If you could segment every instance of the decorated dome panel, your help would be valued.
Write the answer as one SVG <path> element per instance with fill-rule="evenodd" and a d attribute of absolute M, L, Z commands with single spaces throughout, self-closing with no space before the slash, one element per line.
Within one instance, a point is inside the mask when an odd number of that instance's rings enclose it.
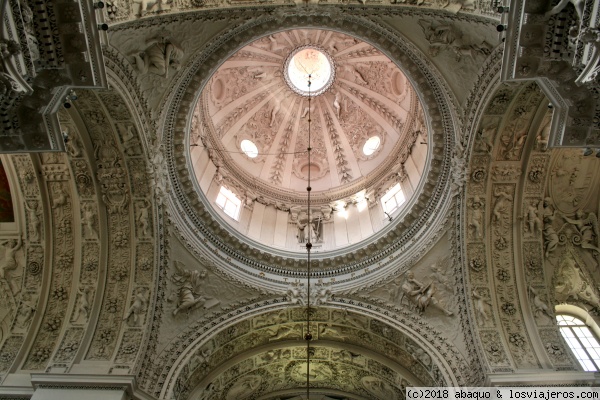
<path fill-rule="evenodd" d="M 318 29 L 297 29 L 270 34 L 245 46 L 224 62 L 209 81 L 199 103 L 197 113 L 203 121 L 204 134 L 215 149 L 221 151 L 224 167 L 231 176 L 244 176 L 263 186 L 267 192 L 284 191 L 287 196 L 305 196 L 309 170 L 313 192 L 335 198 L 337 190 L 360 182 L 367 188 L 370 176 L 377 168 L 390 162 L 408 136 L 406 129 L 416 115 L 414 93 L 404 74 L 390 59 L 370 44 L 342 33 Z M 259 155 L 250 158 L 242 149 L 242 142 L 255 145 Z M 365 145 L 370 139 L 379 143 L 376 148 L 365 152 Z M 307 154 L 310 129 L 310 162 Z"/>

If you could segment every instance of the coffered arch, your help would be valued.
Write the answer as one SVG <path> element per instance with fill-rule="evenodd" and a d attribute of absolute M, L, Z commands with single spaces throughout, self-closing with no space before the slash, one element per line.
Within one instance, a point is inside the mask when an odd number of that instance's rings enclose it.
<path fill-rule="evenodd" d="M 315 339 L 311 343 L 311 366 L 314 370 L 314 387 L 324 393 L 345 392 L 357 398 L 400 398 L 404 386 L 436 386 L 454 385 L 464 379 L 460 370 L 464 362 L 460 359 L 443 359 L 451 354 L 459 355 L 445 340 L 440 332 L 427 328 L 427 324 L 417 319 L 409 321 L 382 308 L 367 305 L 357 306 L 351 301 L 344 306 L 339 303 L 333 307 L 325 305 L 311 310 L 311 331 L 315 332 Z M 301 368 L 305 371 L 306 341 L 302 339 L 306 329 L 306 309 L 273 303 L 269 311 L 253 312 L 234 310 L 229 312 L 238 316 L 209 330 L 194 327 L 172 343 L 180 343 L 180 355 L 171 368 L 175 373 L 169 378 L 174 397 L 179 399 L 194 398 L 208 390 L 214 390 L 214 396 L 225 398 L 246 380 L 254 382 L 262 388 L 253 394 L 260 397 L 280 392 L 302 394 L 304 390 Z M 435 345 L 422 334 L 429 329 L 433 334 Z M 370 390 L 372 380 L 374 387 L 386 388 L 380 393 Z M 383 316 L 388 313 L 387 322 L 376 319 L 375 315 Z M 207 332 L 200 336 L 199 331 Z"/>

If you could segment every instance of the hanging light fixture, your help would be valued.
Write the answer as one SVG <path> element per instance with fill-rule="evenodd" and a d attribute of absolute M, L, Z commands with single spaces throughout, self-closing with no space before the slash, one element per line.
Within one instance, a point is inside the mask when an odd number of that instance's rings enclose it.
<path fill-rule="evenodd" d="M 309 400 L 310 396 L 310 343 L 312 339 L 312 335 L 310 331 L 310 305 L 311 301 L 310 290 L 311 264 L 312 234 L 313 229 L 308 228 L 308 237 L 306 242 L 307 258 L 307 290 L 306 313 L 306 329 L 305 338 L 307 346 L 306 351 L 306 398 Z M 308 164 L 307 195 L 307 224 L 311 224 L 311 167 L 311 111 L 311 75 L 309 72 L 308 77 L 308 139 L 307 152 Z"/>

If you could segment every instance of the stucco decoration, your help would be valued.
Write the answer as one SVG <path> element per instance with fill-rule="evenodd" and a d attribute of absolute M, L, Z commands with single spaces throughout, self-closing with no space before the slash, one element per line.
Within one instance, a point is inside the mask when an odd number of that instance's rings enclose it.
<path fill-rule="evenodd" d="M 169 13 L 177 13 L 201 10 L 208 10 L 233 8 L 241 6 L 256 7 L 267 4 L 272 6 L 281 5 L 290 5 L 291 3 L 280 0 L 259 1 L 255 0 L 235 0 L 227 2 L 219 0 L 210 0 L 206 1 L 196 0 L 182 0 L 177 2 L 164 0 L 127 0 L 123 2 L 110 1 L 103 11 L 109 21 L 122 22 L 134 20 L 144 17 Z M 482 15 L 498 19 L 494 3 L 490 1 L 478 2 L 459 0 L 452 0 L 440 2 L 430 2 L 411 0 L 392 0 L 385 3 L 404 13 L 413 11 L 416 7 L 428 11 L 441 11 L 450 15 L 455 15 L 460 12 L 481 16 Z M 335 1 L 318 2 L 314 0 L 295 0 L 293 5 L 300 6 L 319 5 L 323 8 L 329 5 L 342 4 L 346 6 L 368 5 L 368 0 L 360 0 L 342 3 Z"/>
<path fill-rule="evenodd" d="M 228 243 L 224 248 L 222 243 L 212 242 L 215 240 L 220 241 L 221 237 L 226 242 L 235 243 L 237 239 L 234 231 L 229 232 L 223 231 L 221 227 L 218 234 L 210 233 L 211 228 L 208 228 L 212 225 L 201 221 L 209 222 L 206 218 L 211 215 L 210 219 L 218 217 L 213 217 L 214 213 L 205 209 L 203 205 L 197 200 L 195 193 L 193 196 L 191 193 L 183 195 L 183 197 L 177 195 L 179 188 L 191 184 L 183 182 L 189 182 L 189 177 L 184 174 L 176 174 L 177 176 L 173 175 L 174 171 L 184 171 L 177 166 L 171 173 L 170 177 L 177 183 L 173 186 L 176 190 L 172 193 L 178 196 L 177 207 L 183 207 L 180 211 L 189 210 L 184 212 L 177 211 L 174 215 L 174 219 L 182 215 L 188 215 L 188 211 L 192 212 L 190 222 L 195 221 L 190 226 L 187 222 L 183 224 L 188 226 L 193 230 L 197 230 L 203 236 L 210 238 L 210 240 L 216 248 L 220 249 L 218 255 L 223 260 L 232 259 L 228 264 L 236 269 L 245 270 L 244 265 L 252 265 L 258 267 L 258 271 L 252 273 L 257 279 L 263 273 L 266 275 L 271 273 L 271 271 L 277 271 L 278 268 L 284 268 L 287 270 L 293 270 L 298 271 L 302 264 L 298 260 L 285 258 L 277 252 L 264 253 L 263 251 L 255 252 L 252 246 L 247 247 L 243 245 L 237 246 L 235 252 Z M 237 188 L 233 185 L 229 185 L 232 181 L 230 169 L 225 167 L 217 161 L 214 168 L 215 175 L 211 175 L 207 175 L 206 180 L 210 176 L 211 181 L 220 175 L 223 179 L 229 189 L 233 187 L 239 196 L 244 199 L 245 204 L 250 206 L 248 208 L 244 207 L 242 211 L 242 218 L 246 211 L 255 213 L 264 211 L 265 215 L 274 216 L 268 218 L 273 218 L 277 219 L 280 211 L 286 210 L 285 203 L 280 200 L 279 194 L 275 197 L 278 201 L 266 201 L 259 198 L 257 192 L 253 188 L 254 183 L 248 181 L 248 185 L 244 184 L 245 190 L 241 191 L 237 191 Z M 200 63 L 199 60 L 209 56 L 212 47 L 208 46 L 206 51 L 194 57 L 202 57 L 200 58 L 194 58 L 194 64 L 198 69 L 194 74 L 189 76 L 190 82 L 198 82 L 191 85 L 192 86 L 182 87 L 172 92 L 173 94 L 178 93 L 176 98 L 181 98 L 178 96 L 185 96 L 190 99 L 195 98 L 195 94 L 199 87 L 199 83 L 206 79 L 206 84 L 209 75 L 206 74 L 208 66 L 206 63 Z M 345 255 L 337 257 L 327 261 L 327 263 L 323 260 L 316 258 L 314 262 L 329 269 L 334 270 L 336 266 L 340 266 L 349 261 L 353 264 L 357 264 L 353 268 L 358 268 L 354 271 L 354 276 L 348 276 L 343 279 L 346 280 L 351 281 L 359 276 L 358 271 L 362 274 L 363 269 L 358 266 L 359 260 L 360 260 L 375 256 L 378 252 L 375 246 L 364 246 L 358 257 L 347 258 Z M 424 134 L 422 129 L 417 128 L 418 124 L 422 127 L 424 125 L 428 127 L 430 123 L 433 124 L 433 138 L 437 137 L 438 131 L 441 135 L 441 129 L 451 129 L 449 125 L 445 125 L 441 123 L 442 120 L 437 118 L 442 116 L 441 114 L 437 114 L 437 106 L 433 107 L 435 100 L 436 93 L 440 95 L 442 94 L 437 91 L 429 92 L 429 95 L 425 96 L 425 98 L 428 103 L 428 109 L 432 116 L 433 120 L 431 121 L 426 120 L 421 123 L 415 123 L 413 131 L 417 137 L 420 135 L 430 135 L 429 133 Z M 183 124 L 178 124 L 177 128 L 169 122 L 170 126 L 176 130 L 172 131 L 168 128 L 165 132 L 165 138 L 167 141 L 167 145 L 165 153 L 168 161 L 180 150 L 175 151 L 175 148 L 180 149 L 186 148 L 181 140 L 187 140 L 187 132 Z M 432 147 L 432 160 L 439 158 L 436 162 L 436 167 L 431 169 L 433 174 L 442 173 L 447 173 L 447 169 L 448 167 L 446 163 L 448 159 L 444 158 L 447 150 L 435 151 L 434 152 Z M 266 127 L 271 123 L 272 111 L 275 104 L 271 101 L 267 100 L 267 97 L 255 104 L 262 104 L 259 102 L 264 101 L 263 106 L 265 106 L 266 115 L 260 113 L 257 115 L 264 119 L 264 123 Z M 424 186 L 426 192 L 441 190 L 443 193 L 444 189 L 440 186 L 443 186 L 445 181 L 440 179 L 431 178 Z M 406 56 L 407 52 L 402 54 L 398 53 L 398 62 L 408 66 L 412 63 L 424 63 L 424 59 L 416 56 L 412 59 Z M 201 118 L 193 118 L 190 111 L 189 120 L 191 127 L 199 127 L 199 132 L 198 136 L 193 135 L 192 138 L 202 138 L 203 132 L 202 130 L 206 128 L 204 123 L 201 122 Z M 243 33 L 247 27 L 240 26 L 240 31 L 233 36 L 233 30 L 231 35 L 227 34 L 228 40 L 232 40 L 231 44 L 232 48 L 239 45 L 238 50 L 241 46 L 239 38 L 244 37 Z M 332 94 L 332 97 L 328 99 L 323 106 L 327 108 L 329 113 L 335 117 L 336 113 L 334 104 L 335 100 L 335 95 Z M 424 216 L 423 212 L 419 212 L 405 220 L 408 224 L 419 223 L 418 221 Z M 257 39 L 265 36 L 264 42 L 265 49 L 270 49 L 270 39 L 266 38 L 266 35 L 254 34 L 250 36 Z M 413 78 L 413 82 L 421 82 L 418 84 L 427 85 L 426 80 L 414 75 Z M 344 20 L 343 13 L 339 15 L 342 18 L 337 18 L 335 24 L 342 23 L 338 29 L 343 31 L 343 22 Z M 378 265 L 382 268 L 392 260 L 385 259 L 378 261 Z M 323 236 L 324 240 L 331 240 L 334 236 L 330 233 L 324 231 Z M 374 24 L 370 24 L 368 29 L 380 29 L 385 31 L 386 28 Z M 297 230 L 294 228 L 291 237 L 296 246 L 298 245 L 296 235 Z M 438 145 L 443 147 L 442 142 L 431 141 L 420 140 L 425 143 L 432 143 L 434 147 Z M 224 156 L 223 154 L 219 155 L 219 152 L 215 151 L 209 153 L 210 157 L 218 158 Z M 409 73 L 419 75 L 420 73 L 418 68 L 411 68 Z M 398 232 L 393 234 L 394 239 L 391 238 L 393 244 L 403 235 L 398 236 Z M 322 22 L 324 27 L 331 24 L 335 21 L 327 19 Z M 249 81 L 257 85 L 259 84 L 254 82 L 258 79 L 252 75 L 249 75 Z M 276 113 L 275 121 L 279 121 L 279 118 L 283 118 L 282 112 L 280 111 Z M 394 174 L 396 177 L 399 170 L 394 169 L 384 172 Z M 186 163 L 186 160 L 176 157 L 172 160 L 179 162 Z M 192 152 L 200 151 L 200 146 L 192 146 Z M 276 46 L 275 55 L 278 52 L 283 52 L 283 48 Z M 176 142 L 170 142 L 171 138 L 173 138 L 170 133 L 174 133 L 176 138 Z M 189 205 L 185 205 L 179 202 L 189 197 L 189 199 L 184 202 L 187 204 L 188 200 L 190 201 Z M 245 101 L 244 96 L 240 96 L 236 101 L 243 102 Z M 349 41 L 343 45 L 346 46 L 351 46 L 353 42 Z M 326 37 L 326 32 L 321 30 L 321 37 Z M 419 207 L 426 207 L 427 210 L 434 210 L 424 204 Z M 260 235 L 263 235 L 265 231 L 270 232 L 269 230 L 265 229 L 260 232 Z M 286 105 L 291 100 L 284 97 Z M 415 200 L 415 204 L 420 203 L 421 200 L 419 198 Z M 264 204 L 265 208 L 257 207 L 258 204 Z M 315 33 L 308 32 L 312 35 L 315 35 L 320 30 L 315 30 Z M 405 257 L 409 253 L 403 252 L 401 257 Z M 212 85 L 206 85 L 206 87 L 212 88 L 216 90 L 216 86 L 213 88 Z M 373 270 L 369 269 L 364 271 L 364 273 L 369 273 Z M 206 143 L 202 143 L 202 146 L 211 147 Z M 197 218 L 200 214 L 205 215 L 201 219 Z M 410 52 L 415 51 L 415 49 L 410 46 Z M 206 160 L 203 155 L 198 160 Z M 396 228 L 406 232 L 406 231 L 399 226 Z M 302 115 L 300 112 L 297 118 L 301 119 Z M 343 108 L 339 109 L 342 116 L 343 114 Z M 189 240 L 196 241 L 190 235 Z M 370 84 L 370 80 L 365 78 L 365 81 Z M 437 195 L 433 197 L 442 200 Z M 398 40 L 397 44 L 401 44 L 401 40 Z M 275 123 L 272 128 L 267 129 L 267 131 L 275 127 Z M 255 32 L 256 27 L 254 27 L 252 32 Z M 321 96 L 328 96 L 328 94 L 326 93 Z M 396 48 L 393 46 L 388 48 L 391 49 Z M 288 125 L 284 125 L 280 128 L 284 128 Z M 348 194 L 354 195 L 355 193 L 351 192 Z M 433 101 L 434 103 L 429 104 L 429 101 Z M 258 78 L 259 81 L 265 78 Z M 239 44 L 234 46 L 234 42 Z M 301 10 L 298 10 L 293 13 L 299 12 Z M 437 165 L 438 160 L 441 163 Z M 439 115 L 434 117 L 433 114 Z M 410 154 L 407 152 L 406 157 Z M 182 94 L 185 92 L 190 94 Z M 284 206 L 280 206 L 283 202 Z M 340 280 L 336 279 L 336 283 Z M 300 16 L 299 16 L 299 18 L 305 18 Z M 283 43 L 283 41 L 277 41 L 279 42 Z M 428 96 L 432 97 L 430 100 Z M 300 201 L 304 202 L 301 198 Z M 277 268 L 274 270 L 271 268 Z M 351 261 L 353 258 L 354 262 Z M 261 87 L 260 85 L 256 87 Z M 174 147 L 169 147 L 173 145 Z M 223 218 L 219 216 L 218 218 Z"/>
<path fill-rule="evenodd" d="M 591 0 L 561 1 L 556 4 L 539 2 L 534 0 L 520 0 L 511 5 L 511 12 L 507 19 L 505 62 L 506 66 L 502 72 L 502 80 L 536 80 L 555 108 L 555 113 L 548 137 L 549 143 L 553 146 L 586 146 L 597 147 L 599 143 L 599 120 L 600 104 L 597 99 L 600 87 L 596 78 L 599 53 L 598 48 L 597 11 L 595 2 Z M 526 20 L 522 24 L 517 22 L 526 15 Z"/>
<path fill-rule="evenodd" d="M 337 201 L 344 201 L 365 186 L 379 193 L 390 188 L 381 172 L 405 161 L 394 156 L 415 145 L 416 137 L 411 128 L 414 119 L 422 119 L 420 105 L 404 73 L 381 52 L 368 43 L 344 34 L 322 29 L 300 29 L 280 32 L 255 40 L 232 55 L 213 75 L 202 94 L 194 116 L 203 128 L 198 132 L 200 139 L 193 151 L 196 158 L 205 147 L 213 163 L 217 168 L 216 183 L 227 187 L 243 199 L 248 188 L 261 195 L 252 200 L 284 210 L 296 208 L 305 190 L 304 186 L 310 169 L 313 204 L 318 207 Z M 312 93 L 310 108 L 307 101 L 308 74 L 300 69 L 296 73 L 304 91 L 298 93 L 288 81 L 290 60 L 297 52 L 315 48 L 326 57 L 331 69 L 339 72 L 330 77 L 332 87 Z M 367 156 L 364 152 L 366 141 L 372 137 L 378 138 L 380 146 Z M 249 157 L 240 146 L 245 141 L 256 145 L 256 153 Z M 311 161 L 307 159 L 308 118 L 311 114 Z M 199 182 L 203 181 L 203 168 L 199 165 L 196 174 Z M 388 91 L 390 86 L 397 86 L 398 96 Z M 208 197 L 212 188 L 203 188 Z"/>
<path fill-rule="evenodd" d="M 436 354 L 393 326 L 341 308 L 331 309 L 320 307 L 313 309 L 314 330 L 317 334 L 312 346 L 311 380 L 317 388 L 335 389 L 368 397 L 373 396 L 383 399 L 400 397 L 401 390 L 408 385 L 436 384 L 441 378 Z M 265 313 L 261 313 L 223 329 L 219 339 L 197 342 L 195 354 L 186 356 L 187 362 L 180 371 L 178 381 L 174 387 L 175 393 L 182 398 L 192 398 L 209 389 L 226 397 L 233 392 L 242 397 L 250 391 L 256 395 L 301 387 L 306 381 L 306 347 L 303 343 L 302 334 L 306 327 L 303 323 L 305 308 L 280 309 Z M 259 351 L 252 350 L 260 343 L 276 345 L 272 349 Z M 246 391 L 240 392 L 242 386 Z"/>
<path fill-rule="evenodd" d="M 540 363 L 551 362 L 559 369 L 573 369 L 572 359 L 562 356 L 564 343 L 556 338 L 553 305 L 568 298 L 572 300 L 578 291 L 585 294 L 583 302 L 594 302 L 598 295 L 592 290 L 570 288 L 577 286 L 577 278 L 583 276 L 575 263 L 564 262 L 560 273 L 556 272 L 557 266 L 544 264 L 542 259 L 566 253 L 562 246 L 573 248 L 573 244 L 589 246 L 595 237 L 591 228 L 587 239 L 570 241 L 563 232 L 559 235 L 558 230 L 571 226 L 570 232 L 580 232 L 582 227 L 592 227 L 594 218 L 582 213 L 560 223 L 556 221 L 562 214 L 555 210 L 552 199 L 547 196 L 546 190 L 552 191 L 552 172 L 549 150 L 540 140 L 547 128 L 549 111 L 540 90 L 528 84 L 518 87 L 500 86 L 496 93 L 492 94 L 486 110 L 480 118 L 479 135 L 475 137 L 473 152 L 489 155 L 493 158 L 476 156 L 471 159 L 471 167 L 493 172 L 482 180 L 472 180 L 467 189 L 472 196 L 466 201 L 467 249 L 470 270 L 472 311 L 476 319 L 481 342 L 492 371 L 500 372 L 520 366 L 537 367 Z M 497 112 L 505 113 L 505 117 L 497 122 L 498 130 L 489 125 Z M 533 333 L 522 328 L 525 321 L 534 321 L 537 331 Z M 491 224 L 487 235 L 477 235 L 482 222 Z M 555 149 L 552 153 L 554 162 L 565 158 Z M 503 326 L 502 341 L 496 330 L 492 331 L 491 326 Z M 561 191 L 560 196 L 568 196 L 568 179 L 562 183 L 567 189 Z M 515 219 L 520 221 L 521 229 L 511 232 Z M 523 273 L 527 283 L 514 279 Z M 555 290 L 549 290 L 546 285 L 552 281 Z M 511 120 L 506 120 L 506 115 L 512 115 Z M 570 286 L 571 276 L 575 282 Z M 518 162 L 523 157 L 525 164 Z M 487 297 L 494 292 L 496 297 Z M 514 300 L 518 294 L 519 302 Z"/>

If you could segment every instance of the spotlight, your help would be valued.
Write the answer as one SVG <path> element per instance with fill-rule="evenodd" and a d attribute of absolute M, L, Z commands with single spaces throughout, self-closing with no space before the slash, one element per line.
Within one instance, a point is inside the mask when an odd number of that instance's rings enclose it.
<path fill-rule="evenodd" d="M 106 24 L 105 23 L 101 24 L 98 24 L 98 29 L 103 31 L 107 31 L 109 28 L 110 27 Z"/>
<path fill-rule="evenodd" d="M 63 104 L 64 108 L 68 109 L 72 107 L 71 106 L 70 102 L 66 102 Z"/>
<path fill-rule="evenodd" d="M 552 109 L 553 107 L 552 103 L 549 103 L 547 107 L 548 109 Z"/>
<path fill-rule="evenodd" d="M 97 9 L 103 9 L 105 5 L 104 2 L 100 1 L 99 1 L 95 3 L 94 4 L 94 8 Z"/>
<path fill-rule="evenodd" d="M 589 156 L 593 154 L 593 150 L 589 147 L 584 149 L 583 154 L 585 156 Z"/>
<path fill-rule="evenodd" d="M 68 99 L 73 101 L 78 99 L 77 95 L 76 95 L 75 91 L 71 90 L 68 95 Z"/>
<path fill-rule="evenodd" d="M 63 140 L 66 145 L 70 140 L 70 139 L 66 131 L 63 131 L 62 133 L 63 137 Z"/>
<path fill-rule="evenodd" d="M 503 24 L 498 24 L 496 28 L 498 32 L 502 32 L 506 30 L 507 29 L 507 25 Z"/>
<path fill-rule="evenodd" d="M 598 150 L 596 154 L 596 157 L 599 158 L 600 158 L 600 150 Z"/>
<path fill-rule="evenodd" d="M 504 13 L 509 11 L 509 6 L 498 6 L 497 8 L 497 12 L 500 13 Z"/>

